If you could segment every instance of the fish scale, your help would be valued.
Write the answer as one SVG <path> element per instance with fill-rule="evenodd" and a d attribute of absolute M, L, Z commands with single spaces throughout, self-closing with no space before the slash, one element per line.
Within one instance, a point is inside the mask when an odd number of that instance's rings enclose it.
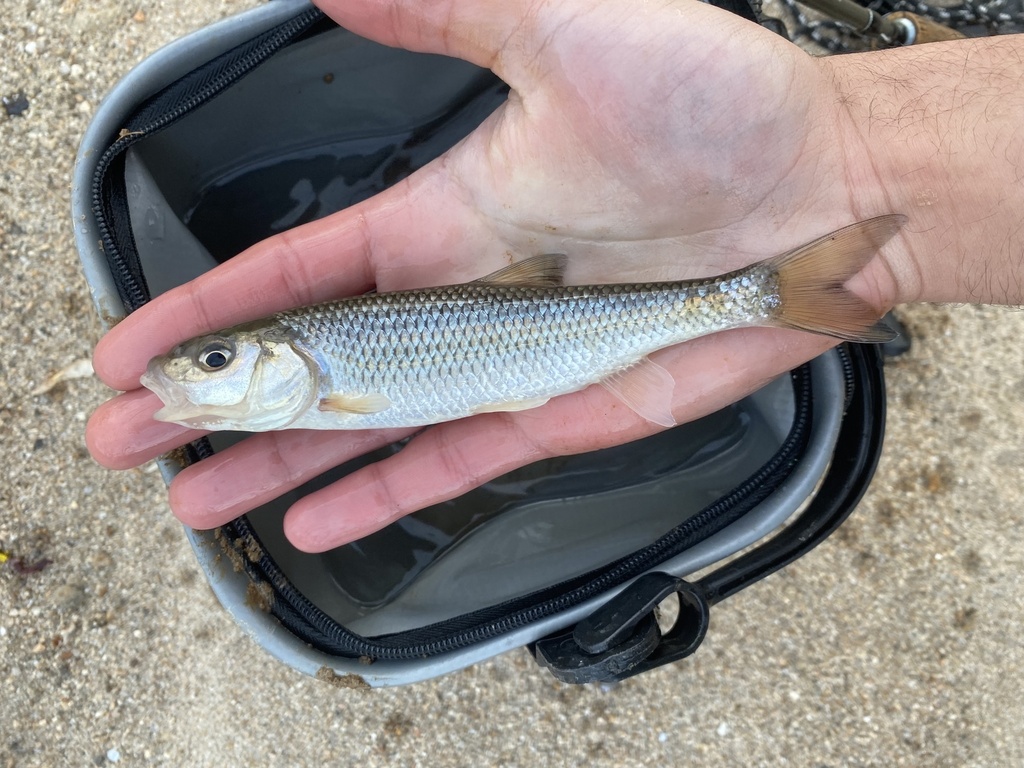
<path fill-rule="evenodd" d="M 296 345 L 313 351 L 329 375 L 322 384 L 322 395 L 372 392 L 385 395 L 393 406 L 379 413 L 351 415 L 366 427 L 410 426 L 429 414 L 437 421 L 458 418 L 500 403 L 539 399 L 575 391 L 628 366 L 653 351 L 696 336 L 769 320 L 777 305 L 777 287 L 765 269 L 755 276 L 745 274 L 700 282 L 541 287 L 468 284 L 425 292 L 376 294 L 278 314 L 275 320 L 295 333 Z M 313 426 L 327 416 L 313 409 L 294 426 Z"/>

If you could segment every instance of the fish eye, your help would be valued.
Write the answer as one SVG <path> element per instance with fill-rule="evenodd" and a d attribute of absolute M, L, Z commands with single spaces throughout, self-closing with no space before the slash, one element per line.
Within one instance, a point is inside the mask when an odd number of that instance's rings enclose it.
<path fill-rule="evenodd" d="M 234 353 L 233 349 L 225 343 L 218 341 L 207 344 L 197 355 L 197 362 L 204 370 L 211 371 L 215 371 L 221 369 L 232 360 Z"/>

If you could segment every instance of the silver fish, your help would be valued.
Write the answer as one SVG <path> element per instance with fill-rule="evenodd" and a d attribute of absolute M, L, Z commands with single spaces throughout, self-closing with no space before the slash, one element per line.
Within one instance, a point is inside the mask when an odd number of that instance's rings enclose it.
<path fill-rule="evenodd" d="M 154 418 L 206 430 L 356 429 L 422 426 L 487 412 L 524 410 L 599 382 L 640 415 L 660 425 L 671 426 L 672 375 L 646 357 L 655 350 L 726 329 L 755 326 L 795 328 L 848 340 L 875 342 L 891 339 L 894 332 L 878 322 L 878 313 L 843 287 L 902 226 L 906 217 L 894 214 L 871 219 L 845 228 L 782 255 L 724 275 L 704 280 L 611 285 L 563 286 L 564 255 L 537 255 L 472 283 L 354 297 L 288 311 L 187 342 L 151 361 L 141 381 L 165 403 Z"/>

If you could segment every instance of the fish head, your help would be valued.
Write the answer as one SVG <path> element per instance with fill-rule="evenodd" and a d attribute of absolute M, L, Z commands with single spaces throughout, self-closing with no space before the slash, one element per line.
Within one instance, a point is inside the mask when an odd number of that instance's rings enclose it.
<path fill-rule="evenodd" d="M 141 378 L 142 385 L 156 393 L 165 406 L 154 414 L 155 419 L 202 430 L 227 430 L 260 431 L 286 428 L 316 401 L 319 385 L 318 367 L 288 333 L 274 327 L 249 326 L 195 338 L 152 360 Z"/>

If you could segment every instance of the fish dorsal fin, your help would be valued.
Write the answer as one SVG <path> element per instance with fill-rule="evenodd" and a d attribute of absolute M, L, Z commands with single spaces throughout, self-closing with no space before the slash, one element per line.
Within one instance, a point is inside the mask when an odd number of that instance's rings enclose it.
<path fill-rule="evenodd" d="M 632 366 L 602 379 L 600 383 L 610 392 L 639 415 L 647 420 L 665 427 L 672 427 L 678 425 L 671 412 L 675 381 L 671 374 L 663 367 L 645 357 Z"/>
<path fill-rule="evenodd" d="M 540 254 L 523 260 L 505 267 L 471 282 L 502 285 L 518 285 L 544 287 L 564 285 L 564 274 L 567 262 L 566 254 Z"/>
<path fill-rule="evenodd" d="M 318 406 L 319 411 L 358 414 L 371 414 L 381 412 L 388 409 L 391 405 L 390 400 L 384 395 L 376 393 L 371 393 L 363 395 L 333 394 L 320 400 Z"/>

